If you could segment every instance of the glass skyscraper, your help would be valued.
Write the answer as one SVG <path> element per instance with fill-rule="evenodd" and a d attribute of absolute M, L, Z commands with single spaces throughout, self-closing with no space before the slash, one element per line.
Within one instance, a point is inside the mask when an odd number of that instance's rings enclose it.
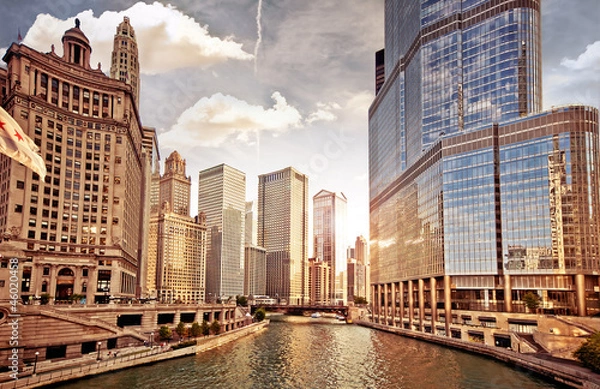
<path fill-rule="evenodd" d="M 459 316 L 474 317 L 473 311 L 500 313 L 472 320 L 485 328 L 485 320 L 510 324 L 513 317 L 527 312 L 524 295 L 536 295 L 539 312 L 588 316 L 599 312 L 598 291 L 600 263 L 599 171 L 598 154 L 598 109 L 574 105 L 541 112 L 540 0 L 455 0 L 451 1 L 385 0 L 385 49 L 376 54 L 376 97 L 369 110 L 371 274 L 374 322 L 454 337 Z"/>
<path fill-rule="evenodd" d="M 345 304 L 347 301 L 347 269 L 346 246 L 347 212 L 347 199 L 343 193 L 332 192 L 325 190 L 320 190 L 313 198 L 313 234 L 314 256 L 327 264 L 331 273 L 329 277 L 329 286 L 328 290 L 330 294 L 327 299 L 330 304 Z"/>

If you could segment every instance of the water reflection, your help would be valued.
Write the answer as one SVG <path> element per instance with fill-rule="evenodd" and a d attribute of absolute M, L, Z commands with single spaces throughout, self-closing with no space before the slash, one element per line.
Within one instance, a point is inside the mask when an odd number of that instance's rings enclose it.
<path fill-rule="evenodd" d="M 283 317 L 272 321 L 268 329 L 231 344 L 193 357 L 187 357 L 108 374 L 68 384 L 60 387 L 93 389 L 98 388 L 241 388 L 371 388 L 376 389 L 419 388 L 522 388 L 527 389 L 556 387 L 521 371 L 512 369 L 495 361 L 426 343 L 353 325 L 340 324 L 332 319 L 330 323 L 313 321 L 309 318 Z"/>

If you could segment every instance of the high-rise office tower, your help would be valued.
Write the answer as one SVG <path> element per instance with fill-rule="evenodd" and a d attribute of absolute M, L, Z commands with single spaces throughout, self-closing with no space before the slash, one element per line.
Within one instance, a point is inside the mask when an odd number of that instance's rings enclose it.
<path fill-rule="evenodd" d="M 151 216 L 148 236 L 149 244 L 148 265 L 146 269 L 146 285 L 142 298 L 156 298 L 162 302 L 171 303 L 175 302 L 196 303 L 204 300 L 205 296 L 206 231 L 205 219 L 203 214 L 193 218 L 188 215 L 191 187 L 191 179 L 186 174 L 186 164 L 177 151 L 173 151 L 166 160 L 165 172 L 158 180 L 154 179 L 154 185 L 159 184 L 159 201 L 161 205 L 159 210 L 153 209 Z"/>
<path fill-rule="evenodd" d="M 130 88 L 123 82 L 107 77 L 100 68 L 92 68 L 89 64 L 91 49 L 77 19 L 74 27 L 66 31 L 62 38 L 63 56 L 56 55 L 53 46 L 49 53 L 41 53 L 21 44 L 13 43 L 3 58 L 9 69 L 4 107 L 42 150 L 48 174 L 44 180 L 24 167 L 3 156 L 0 157 L 1 180 L 0 191 L 0 232 L 4 238 L 0 245 L 1 256 L 25 258 L 21 263 L 21 280 L 20 293 L 23 298 L 48 294 L 56 300 L 68 300 L 73 294 L 84 295 L 86 303 L 108 303 L 111 296 L 117 299 L 135 298 L 139 262 L 142 255 L 143 211 L 144 158 L 142 154 L 144 134 L 135 101 Z"/>
<path fill-rule="evenodd" d="M 148 262 L 148 257 L 151 250 L 155 251 L 157 247 L 149 248 L 149 233 L 150 217 L 158 212 L 159 196 L 160 168 L 160 154 L 158 148 L 158 140 L 155 128 L 143 126 L 144 136 L 142 150 L 143 180 L 142 184 L 143 208 L 141 227 L 140 251 L 142 255 L 139 262 L 137 279 L 138 283 L 136 292 L 136 296 L 141 297 L 149 296 L 149 287 L 147 284 L 148 276 L 148 268 L 156 265 Z M 153 281 L 150 286 L 151 288 L 155 288 L 155 282 Z"/>
<path fill-rule="evenodd" d="M 128 17 L 124 17 L 122 22 L 117 27 L 113 43 L 113 49 L 111 61 L 110 76 L 112 78 L 121 80 L 132 87 L 135 102 L 139 105 L 140 77 L 140 73 L 137 44 L 134 30 L 131 25 Z"/>
<path fill-rule="evenodd" d="M 258 201 L 258 243 L 267 250 L 267 295 L 292 305 L 308 303 L 308 268 L 307 264 L 308 254 L 308 177 L 291 167 L 259 176 Z"/>
<path fill-rule="evenodd" d="M 308 259 L 308 278 L 309 292 L 308 290 L 309 301 L 311 305 L 327 305 L 331 304 L 331 293 L 329 289 L 331 284 L 330 277 L 332 272 L 328 264 L 319 258 L 314 257 Z"/>
<path fill-rule="evenodd" d="M 329 279 L 330 284 L 328 289 L 330 294 L 329 301 L 332 304 L 344 304 L 347 299 L 347 261 L 346 256 L 347 204 L 347 199 L 343 193 L 332 192 L 325 190 L 320 190 L 313 198 L 313 231 L 314 257 L 318 258 L 327 263 L 331 272 Z"/>
<path fill-rule="evenodd" d="M 375 321 L 450 336 L 453 315 L 466 315 L 474 324 L 488 320 L 507 330 L 513 313 L 526 312 L 525 295 L 536 294 L 543 312 L 588 315 L 598 313 L 597 272 L 600 267 L 600 214 L 594 211 L 599 208 L 598 111 L 594 107 L 568 106 L 541 113 L 540 1 L 478 0 L 447 1 L 389 0 L 385 1 L 385 33 L 384 70 L 385 78 L 369 111 L 370 211 L 370 243 L 371 282 Z M 487 311 L 484 316 L 464 311 Z M 530 321 L 529 328 L 536 326 L 538 321 Z"/>
<path fill-rule="evenodd" d="M 258 241 L 258 227 L 257 218 L 258 214 L 257 209 L 257 205 L 256 201 L 246 201 L 245 226 L 245 244 L 250 245 L 256 245 Z"/>
<path fill-rule="evenodd" d="M 261 296 L 266 294 L 266 249 L 257 245 L 258 240 L 257 205 L 255 201 L 246 201 L 245 228 L 245 239 L 244 262 L 244 296 Z"/>
<path fill-rule="evenodd" d="M 365 237 L 361 235 L 356 238 L 355 243 L 354 252 L 355 256 L 354 257 L 357 261 L 357 263 L 365 265 L 368 264 L 368 243 Z"/>
<path fill-rule="evenodd" d="M 245 200 L 246 180 L 244 173 L 225 164 L 199 171 L 198 210 L 206 215 L 207 231 L 206 292 L 210 299 L 235 297 L 243 294 L 244 279 L 244 244 L 246 204 Z"/>

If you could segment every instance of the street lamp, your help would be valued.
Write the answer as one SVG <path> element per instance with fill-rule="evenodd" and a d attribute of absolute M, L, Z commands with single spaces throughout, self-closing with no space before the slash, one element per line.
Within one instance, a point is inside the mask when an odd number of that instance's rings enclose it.
<path fill-rule="evenodd" d="M 154 334 L 155 333 L 151 332 L 150 345 L 151 349 L 153 348 L 153 344 Z"/>
<path fill-rule="evenodd" d="M 97 361 L 101 360 L 100 351 L 102 342 L 98 342 L 97 345 Z"/>
<path fill-rule="evenodd" d="M 34 366 L 33 370 L 32 375 L 35 375 L 36 374 L 37 362 L 39 354 L 38 350 L 37 352 L 36 350 L 35 355 Z"/>

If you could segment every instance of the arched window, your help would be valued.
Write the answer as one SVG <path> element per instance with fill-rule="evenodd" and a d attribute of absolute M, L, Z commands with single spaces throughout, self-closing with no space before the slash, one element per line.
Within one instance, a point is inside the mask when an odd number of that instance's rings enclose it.
<path fill-rule="evenodd" d="M 58 276 L 74 276 L 74 272 L 70 269 L 68 268 L 64 268 L 59 271 Z"/>

